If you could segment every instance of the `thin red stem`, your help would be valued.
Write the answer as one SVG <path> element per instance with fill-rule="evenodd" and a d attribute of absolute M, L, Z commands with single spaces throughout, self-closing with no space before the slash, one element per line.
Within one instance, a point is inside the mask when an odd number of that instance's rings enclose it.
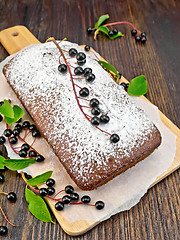
<path fill-rule="evenodd" d="M 82 89 L 79 85 L 75 84 L 74 85 L 76 86 L 81 89 Z"/>
<path fill-rule="evenodd" d="M 140 32 L 134 25 L 134 24 L 131 23 L 126 21 L 121 21 L 119 22 L 109 23 L 102 26 L 108 27 L 106 26 L 109 26 L 121 24 L 127 24 L 131 26 L 138 32 L 140 33 L 138 34 L 141 34 L 141 30 Z"/>
<path fill-rule="evenodd" d="M 15 225 L 10 222 L 4 212 L 1 206 L 0 205 L 0 209 L 2 213 L 6 220 L 10 225 L 15 226 Z"/>
<path fill-rule="evenodd" d="M 81 104 L 82 109 L 83 107 L 86 108 L 93 109 L 91 107 L 87 106 L 82 106 Z"/>
<path fill-rule="evenodd" d="M 60 193 L 65 191 L 66 190 L 62 190 L 60 191 L 57 193 L 56 193 L 54 197 L 58 196 L 59 193 L 60 195 Z"/>
<path fill-rule="evenodd" d="M 85 101 L 88 101 L 89 103 L 90 100 L 83 98 L 79 97 L 77 98 L 81 99 Z"/>

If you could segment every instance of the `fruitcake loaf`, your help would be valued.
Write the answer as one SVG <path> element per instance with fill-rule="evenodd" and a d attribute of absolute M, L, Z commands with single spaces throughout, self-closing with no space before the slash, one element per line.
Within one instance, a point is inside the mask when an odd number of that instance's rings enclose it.
<path fill-rule="evenodd" d="M 58 45 L 53 42 L 34 45 L 23 50 L 10 60 L 4 67 L 3 72 L 8 82 L 35 122 L 41 133 L 51 146 L 70 176 L 74 181 L 78 187 L 84 190 L 92 190 L 99 187 L 145 158 L 155 150 L 161 144 L 161 136 L 159 131 L 152 121 L 148 118 L 144 111 L 137 106 L 129 96 L 122 86 L 117 85 L 109 74 L 101 67 L 97 61 L 97 57 L 90 51 L 86 51 L 76 44 L 71 43 L 67 41 L 61 41 Z"/>

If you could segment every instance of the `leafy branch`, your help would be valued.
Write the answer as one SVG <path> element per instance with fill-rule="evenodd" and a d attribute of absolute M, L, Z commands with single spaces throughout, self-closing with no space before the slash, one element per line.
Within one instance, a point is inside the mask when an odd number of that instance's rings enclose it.
<path fill-rule="evenodd" d="M 133 78 L 127 88 L 127 91 L 129 95 L 139 96 L 143 95 L 147 93 L 147 82 L 144 75 L 143 75 Z M 98 62 L 101 66 L 112 74 L 113 74 L 116 82 L 117 83 L 119 84 L 119 80 L 120 76 L 119 72 L 117 71 L 115 67 L 108 63 L 103 61 L 98 61 Z"/>

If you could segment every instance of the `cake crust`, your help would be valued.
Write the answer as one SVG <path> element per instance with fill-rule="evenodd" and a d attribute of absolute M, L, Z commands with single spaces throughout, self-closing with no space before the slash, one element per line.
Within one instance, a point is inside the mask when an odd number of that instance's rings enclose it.
<path fill-rule="evenodd" d="M 100 99 L 102 112 L 110 116 L 110 121 L 106 126 L 102 126 L 104 130 L 119 134 L 121 140 L 116 144 L 110 143 L 109 136 L 99 131 L 91 125 L 79 110 L 74 95 L 69 76 L 61 75 L 57 70 L 59 62 L 59 53 L 55 46 L 51 43 L 47 43 L 34 46 L 19 53 L 4 66 L 3 72 L 8 82 L 35 122 L 41 133 L 51 146 L 70 176 L 81 190 L 92 190 L 104 184 L 144 159 L 154 151 L 161 144 L 161 136 L 159 131 L 154 124 L 139 107 L 134 104 L 122 87 L 118 86 L 109 75 L 95 60 L 91 54 L 87 54 L 87 63 L 84 67 L 91 67 L 96 77 L 96 79 L 93 84 L 88 84 L 78 79 L 81 85 L 89 88 L 90 92 L 91 98 L 95 97 Z M 79 46 L 68 42 L 62 43 L 62 48 L 67 51 L 74 46 L 78 51 L 82 51 Z M 71 66 L 76 66 L 75 60 L 70 61 Z"/>

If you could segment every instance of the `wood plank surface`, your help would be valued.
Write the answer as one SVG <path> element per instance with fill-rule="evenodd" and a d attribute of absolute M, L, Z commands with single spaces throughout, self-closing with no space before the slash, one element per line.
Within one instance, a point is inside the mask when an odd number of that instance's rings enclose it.
<path fill-rule="evenodd" d="M 178 26 L 180 5 L 175 1 L 121 1 L 23 1 L 1 1 L 0 30 L 19 24 L 25 24 L 39 40 L 43 42 L 48 36 L 54 36 L 56 39 L 66 37 L 71 41 L 81 44 L 85 43 L 89 44 L 120 71 L 128 80 L 139 74 L 145 74 L 149 84 L 149 91 L 147 95 L 148 99 L 159 107 L 165 115 L 169 118 L 179 127 L 179 119 L 180 113 L 179 108 L 180 96 L 179 73 L 178 63 L 180 47 L 178 44 L 180 34 Z M 18 193 L 18 200 L 20 208 L 8 203 L 5 198 L 1 198 L 1 204 L 11 220 L 15 219 L 20 225 L 16 228 L 9 227 L 9 235 L 4 239 L 119 239 L 178 239 L 178 230 L 179 217 L 178 213 L 179 201 L 179 170 L 149 190 L 137 206 L 128 211 L 115 215 L 108 220 L 102 223 L 84 235 L 79 237 L 70 237 L 64 233 L 58 224 L 55 225 L 43 223 L 35 219 L 27 210 L 27 205 L 24 198 L 24 183 L 18 175 L 9 171 L 4 173 L 6 181 L 0 188 L 4 191 L 14 191 Z M 102 13 L 109 13 L 111 17 L 112 21 L 121 20 L 127 20 L 135 23 L 136 26 L 148 34 L 148 43 L 144 46 L 136 45 L 130 34 L 130 28 L 122 26 L 121 31 L 127 35 L 124 38 L 111 41 L 102 36 L 96 43 L 86 33 L 86 27 L 93 24 Z M 3 60 L 7 54 L 4 49 L 0 46 L 0 60 Z M 1 223 L 3 219 L 1 215 Z M 11 17 L 7 19 L 10 14 Z"/>

